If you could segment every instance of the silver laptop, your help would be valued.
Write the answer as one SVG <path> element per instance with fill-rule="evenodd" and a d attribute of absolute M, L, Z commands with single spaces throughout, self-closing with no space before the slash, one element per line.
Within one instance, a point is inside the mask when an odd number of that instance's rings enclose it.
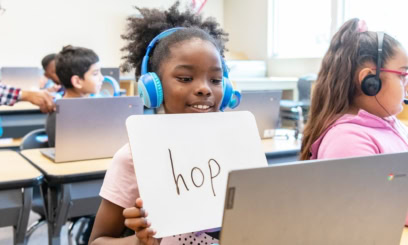
<path fill-rule="evenodd" d="M 276 90 L 256 90 L 252 91 L 242 91 L 242 96 L 240 105 L 233 111 L 250 111 L 255 117 L 260 136 L 262 138 L 270 138 L 274 136 L 274 130 L 278 127 L 279 123 L 280 102 L 282 94 L 282 91 Z M 228 111 L 232 109 L 228 109 Z"/>
<path fill-rule="evenodd" d="M 118 82 L 120 81 L 120 72 L 119 68 L 111 67 L 109 68 L 101 68 L 101 72 L 103 76 L 109 76 L 113 78 Z"/>
<path fill-rule="evenodd" d="M 388 245 L 399 245 L 404 225 L 408 207 L 408 153 L 399 153 L 395 154 L 379 155 L 366 157 L 318 161 L 300 162 L 289 164 L 274 165 L 263 168 L 232 171 L 229 175 L 221 235 L 221 245 L 263 245 L 268 244 L 291 245 L 371 245 L 375 244 Z"/>
<path fill-rule="evenodd" d="M 86 98 L 64 99 L 57 100 L 56 130 L 55 141 L 55 148 L 47 148 L 42 150 L 42 153 L 56 162 L 61 162 L 94 159 L 112 157 L 118 149 L 128 142 L 126 127 L 125 122 L 130 115 L 143 114 L 143 103 L 139 97 L 110 97 L 106 98 Z"/>
<path fill-rule="evenodd" d="M 1 72 L 1 79 L 2 84 L 4 84 L 20 88 L 26 90 L 39 90 L 40 82 L 42 75 L 42 70 L 37 67 L 2 67 L 0 72 Z"/>

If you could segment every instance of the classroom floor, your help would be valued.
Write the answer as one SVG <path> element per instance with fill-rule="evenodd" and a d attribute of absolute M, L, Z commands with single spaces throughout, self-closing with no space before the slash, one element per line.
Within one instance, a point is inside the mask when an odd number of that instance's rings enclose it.
<path fill-rule="evenodd" d="M 28 245 L 48 244 L 48 239 L 47 226 L 45 223 L 44 225 L 40 226 L 32 235 L 29 240 Z M 2 227 L 4 228 L 0 228 L 0 245 L 12 245 L 13 243 L 13 238 L 12 227 Z M 61 245 L 68 245 L 67 232 L 67 225 L 66 225 L 62 228 L 61 237 Z M 32 212 L 30 214 L 29 225 L 39 218 L 39 216 Z"/>

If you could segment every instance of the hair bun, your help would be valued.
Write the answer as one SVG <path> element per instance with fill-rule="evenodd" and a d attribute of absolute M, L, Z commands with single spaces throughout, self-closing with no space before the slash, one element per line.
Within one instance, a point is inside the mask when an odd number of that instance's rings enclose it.
<path fill-rule="evenodd" d="M 358 32 L 367 32 L 368 30 L 368 28 L 366 22 L 363 20 L 359 20 L 358 25 Z"/>

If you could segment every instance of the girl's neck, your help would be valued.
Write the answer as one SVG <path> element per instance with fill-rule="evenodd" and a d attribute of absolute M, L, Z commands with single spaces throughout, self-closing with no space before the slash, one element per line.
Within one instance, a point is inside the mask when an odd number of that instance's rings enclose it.
<path fill-rule="evenodd" d="M 351 105 L 348 111 L 347 110 L 347 114 L 357 115 L 360 109 L 359 107 L 355 105 Z"/>
<path fill-rule="evenodd" d="M 369 113 L 379 117 L 382 118 L 386 118 L 390 116 L 388 112 L 386 112 L 384 108 L 381 107 L 375 99 L 374 97 L 362 96 L 356 98 L 352 107 L 350 108 L 354 108 L 350 111 L 350 115 L 351 114 L 358 114 L 358 111 L 362 109 L 363 110 Z M 351 112 L 355 112 L 353 113 L 351 113 Z"/>
<path fill-rule="evenodd" d="M 78 91 L 74 89 L 66 89 L 65 93 L 63 97 L 64 98 L 74 98 L 87 97 L 88 95 L 89 94 L 85 94 Z"/>

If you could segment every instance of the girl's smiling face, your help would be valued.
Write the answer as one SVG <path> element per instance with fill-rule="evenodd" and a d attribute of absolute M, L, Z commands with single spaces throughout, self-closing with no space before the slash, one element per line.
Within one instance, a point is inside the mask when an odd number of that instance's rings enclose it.
<path fill-rule="evenodd" d="M 159 73 L 163 89 L 164 100 L 163 105 L 166 113 L 189 113 L 212 112 L 218 111 L 223 96 L 222 79 L 223 74 L 220 54 L 216 47 L 210 42 L 197 38 L 193 38 L 175 44 L 170 47 L 170 56 L 166 58 L 161 65 Z"/>

